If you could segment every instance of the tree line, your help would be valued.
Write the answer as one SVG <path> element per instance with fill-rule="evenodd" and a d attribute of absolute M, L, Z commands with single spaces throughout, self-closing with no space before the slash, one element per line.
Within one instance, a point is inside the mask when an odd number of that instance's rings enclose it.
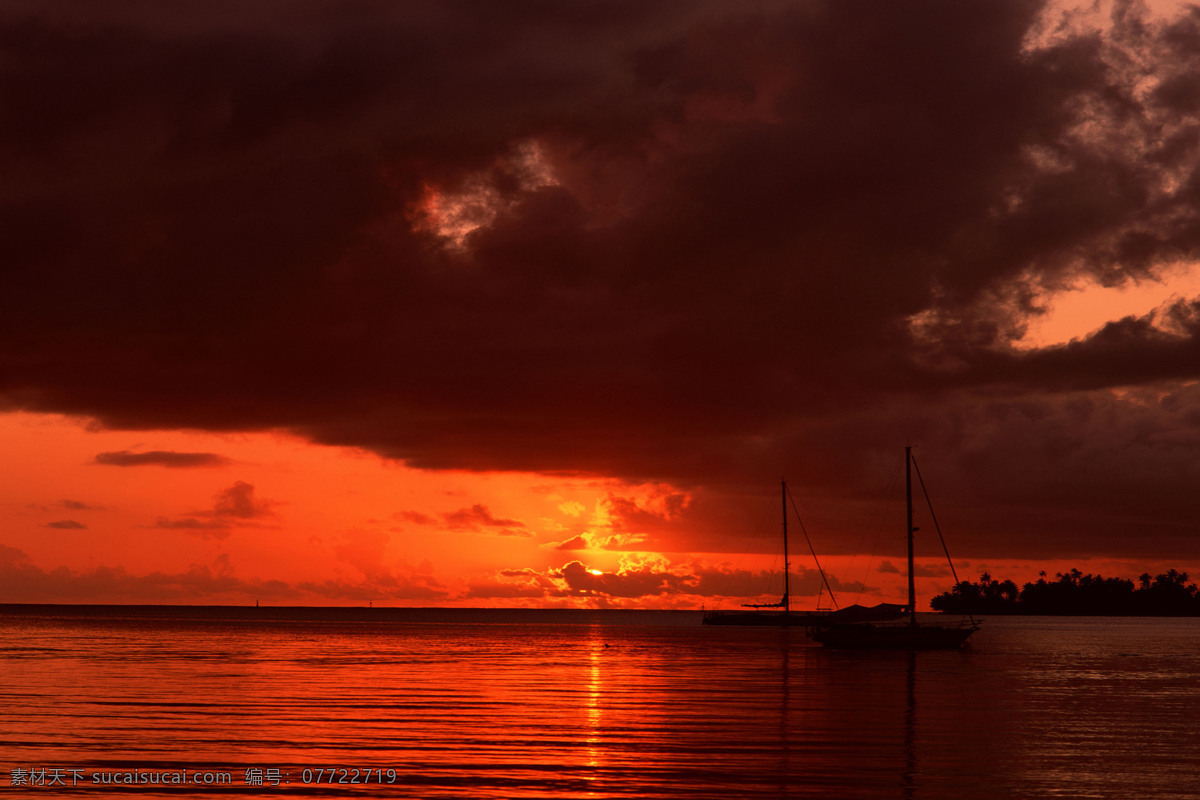
<path fill-rule="evenodd" d="M 931 600 L 932 609 L 946 613 L 1169 616 L 1200 615 L 1200 589 L 1189 580 L 1187 573 L 1171 569 L 1152 578 L 1149 573 L 1141 574 L 1136 587 L 1132 580 L 1121 578 L 1106 578 L 1073 569 L 1065 573 L 1057 573 L 1054 580 L 1048 580 L 1044 571 L 1036 582 L 1027 583 L 1019 590 L 1012 580 L 997 581 L 984 572 L 978 582 L 963 581 Z"/>

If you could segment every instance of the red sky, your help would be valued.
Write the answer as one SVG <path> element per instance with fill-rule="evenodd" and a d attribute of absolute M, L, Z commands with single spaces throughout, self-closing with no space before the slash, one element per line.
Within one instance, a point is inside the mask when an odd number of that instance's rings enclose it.
<path fill-rule="evenodd" d="M 1200 562 L 1200 15 L 1193 6 L 1118 4 L 1067 14 L 1030 0 L 872 2 L 310 3 L 271 5 L 6 3 L 0 13 L 0 442 L 0 601 L 431 605 L 598 604 L 667 607 L 730 604 L 775 591 L 778 479 L 785 477 L 843 601 L 902 598 L 902 502 L 896 481 L 904 445 L 914 444 L 964 578 L 986 570 L 1021 580 L 1074 567 L 1124 576 Z M 923 594 L 950 586 L 933 542 L 923 541 Z M 795 541 L 796 594 L 815 602 L 816 575 Z"/>

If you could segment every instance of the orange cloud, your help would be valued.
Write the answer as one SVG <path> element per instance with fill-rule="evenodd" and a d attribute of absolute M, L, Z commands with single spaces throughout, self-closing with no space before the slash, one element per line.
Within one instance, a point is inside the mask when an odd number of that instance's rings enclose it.
<path fill-rule="evenodd" d="M 62 504 L 65 508 L 72 510 L 89 511 L 101 511 L 108 510 L 107 507 L 73 500 L 64 500 Z"/>
<path fill-rule="evenodd" d="M 481 504 L 476 504 L 468 508 L 464 508 L 454 512 L 443 514 L 446 529 L 461 531 L 478 531 L 485 530 L 502 535 L 527 536 L 533 535 L 526 528 L 526 524 L 519 520 L 494 517 L 486 506 Z"/>
<path fill-rule="evenodd" d="M 270 515 L 270 505 L 268 501 L 259 500 L 254 497 L 254 487 L 243 481 L 239 481 L 218 494 L 216 500 L 212 514 L 219 518 L 254 519 Z"/>
<path fill-rule="evenodd" d="M 554 545 L 554 549 L 559 550 L 576 550 L 589 549 L 592 545 L 585 539 L 583 535 L 577 535 L 570 539 Z"/>
<path fill-rule="evenodd" d="M 554 601 L 573 598 L 585 604 L 611 604 L 650 605 L 656 607 L 697 607 L 703 603 L 731 599 L 741 602 L 746 598 L 767 598 L 777 601 L 783 578 L 778 572 L 738 570 L 689 559 L 675 563 L 660 555 L 640 554 L 625 557 L 615 570 L 600 570 L 576 560 L 540 571 L 527 568 L 503 570 L 470 581 L 465 597 L 477 599 L 521 598 Z M 792 592 L 795 597 L 815 596 L 822 591 L 822 580 L 818 570 L 793 567 Z M 840 582 L 832 576 L 830 581 L 836 591 L 859 593 L 873 591 L 859 582 Z"/>
<path fill-rule="evenodd" d="M 212 453 L 179 452 L 171 451 L 151 451 L 136 453 L 130 451 L 101 452 L 94 457 L 95 464 L 120 467 L 159 466 L 173 468 L 217 467 L 229 464 L 228 458 Z"/>
<path fill-rule="evenodd" d="M 97 567 L 77 571 L 62 567 L 49 571 L 36 566 L 24 551 L 0 544 L 0 602 L 43 603 L 89 603 L 101 598 L 110 603 L 134 603 L 193 604 L 198 597 L 214 603 L 247 604 L 259 599 L 273 603 L 299 605 L 328 603 L 343 604 L 348 600 L 367 602 L 442 601 L 450 596 L 431 575 L 418 572 L 408 575 L 385 572 L 357 582 L 333 580 L 290 583 L 281 580 L 243 579 L 236 575 L 228 555 L 222 554 L 206 565 L 195 563 L 182 572 L 155 572 L 135 576 L 121 567 Z"/>
<path fill-rule="evenodd" d="M 152 527 L 167 530 L 180 530 L 203 538 L 224 539 L 230 535 L 231 524 L 222 520 L 200 520 L 193 518 L 188 518 L 173 520 L 160 516 Z"/>
<path fill-rule="evenodd" d="M 419 525 L 431 525 L 437 523 L 434 518 L 426 514 L 415 511 L 404 511 L 398 512 L 393 516 L 399 519 Z"/>
<path fill-rule="evenodd" d="M 153 527 L 171 530 L 180 530 L 207 538 L 226 538 L 233 527 L 254 525 L 256 520 L 273 517 L 272 502 L 255 498 L 253 485 L 239 480 L 216 495 L 212 509 L 192 512 L 184 518 L 173 520 L 160 516 Z"/>

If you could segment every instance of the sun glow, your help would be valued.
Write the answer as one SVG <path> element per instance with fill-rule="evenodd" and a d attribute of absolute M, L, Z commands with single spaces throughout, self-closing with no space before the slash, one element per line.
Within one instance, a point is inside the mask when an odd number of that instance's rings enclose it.
<path fill-rule="evenodd" d="M 51 415 L 0 413 L 0 435 L 10 456 L 0 464 L 0 591 L 0 602 L 160 602 L 307 605 L 587 605 L 593 594 L 573 592 L 569 580 L 607 580 L 621 557 L 614 544 L 630 535 L 618 529 L 652 513 L 670 487 L 632 485 L 604 478 L 417 470 L 360 450 L 321 446 L 282 432 L 219 434 L 177 431 L 110 431 L 82 419 Z M 581 550 L 591 550 L 586 571 L 577 559 Z"/>

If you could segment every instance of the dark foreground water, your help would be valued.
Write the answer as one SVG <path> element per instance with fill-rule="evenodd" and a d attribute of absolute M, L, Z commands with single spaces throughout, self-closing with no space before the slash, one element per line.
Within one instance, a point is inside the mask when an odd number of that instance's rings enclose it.
<path fill-rule="evenodd" d="M 692 613 L 197 609 L 0 607 L 0 796 L 48 796 L 53 794 L 419 797 L 742 798 L 1200 798 L 1200 619 L 990 618 L 965 652 L 841 653 L 814 646 L 797 630 L 707 628 Z"/>

